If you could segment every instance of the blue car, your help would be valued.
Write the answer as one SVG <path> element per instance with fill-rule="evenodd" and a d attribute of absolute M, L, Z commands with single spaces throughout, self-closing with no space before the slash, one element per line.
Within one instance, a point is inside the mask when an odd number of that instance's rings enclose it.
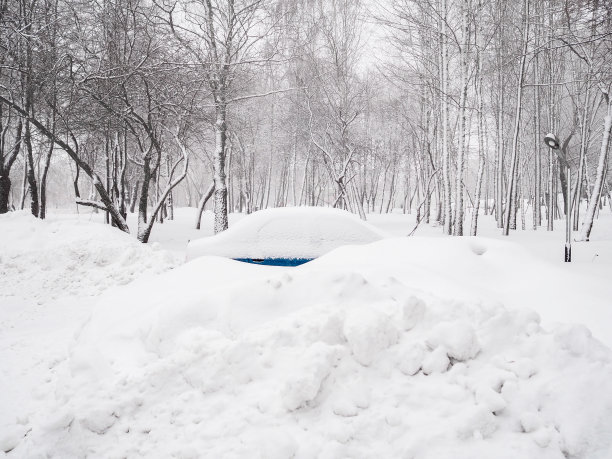
<path fill-rule="evenodd" d="M 276 266 L 297 266 L 312 260 L 336 248 L 344 245 L 365 244 L 377 241 L 387 236 L 383 232 L 346 211 L 336 209 L 316 207 L 293 207 L 268 209 L 256 212 L 244 217 L 225 231 L 216 235 L 191 241 L 188 245 L 187 260 L 206 255 L 221 256 L 244 262 Z"/>

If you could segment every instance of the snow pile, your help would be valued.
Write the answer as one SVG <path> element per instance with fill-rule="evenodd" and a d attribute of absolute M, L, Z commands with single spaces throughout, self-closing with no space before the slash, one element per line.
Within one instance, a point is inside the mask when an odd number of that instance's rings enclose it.
<path fill-rule="evenodd" d="M 314 207 L 294 207 L 292 208 L 275 208 L 258 211 L 238 221 L 227 230 L 214 236 L 198 239 L 189 243 L 187 252 L 188 260 L 203 255 L 217 255 L 232 258 L 316 258 L 342 245 L 365 244 L 380 240 L 386 236 L 383 232 L 363 221 L 349 212 L 337 209 Z"/>
<path fill-rule="evenodd" d="M 588 327 L 597 339 L 612 347 L 612 335 L 609 330 L 612 323 L 612 285 L 609 281 L 612 272 L 607 265 L 587 265 L 579 263 L 551 263 L 537 257 L 517 243 L 480 237 L 450 238 L 411 237 L 407 238 L 392 238 L 356 248 L 342 247 L 322 258 L 309 263 L 311 268 L 317 267 L 339 269 L 347 267 L 373 279 L 392 275 L 424 296 L 432 294 L 465 302 L 500 302 L 510 309 L 526 308 L 535 310 L 542 318 L 546 326 L 557 323 L 579 323 Z"/>
<path fill-rule="evenodd" d="M 298 458 L 379 457 L 426 458 L 609 458 L 612 452 L 612 353 L 581 326 L 566 326 L 547 331 L 540 326 L 538 314 L 525 310 L 508 310 L 495 301 L 457 301 L 415 289 L 406 278 L 387 275 L 381 267 L 394 264 L 382 241 L 369 247 L 339 251 L 301 268 L 289 269 L 255 266 L 213 257 L 203 257 L 152 279 L 143 279 L 105 294 L 88 323 L 77 333 L 62 377 L 46 408 L 30 419 L 24 419 L 10 429 L 14 446 L 11 457 L 224 457 Z M 379 272 L 365 273 L 339 266 L 344 255 L 345 265 L 374 250 L 381 255 L 370 259 Z M 405 257 L 400 241 L 396 241 L 397 257 Z"/>
<path fill-rule="evenodd" d="M 162 272 L 178 263 L 179 257 L 137 242 L 134 237 L 102 224 L 73 219 L 65 220 L 51 218 L 43 222 L 24 212 L 13 212 L 0 216 L 0 226 L 2 233 L 0 240 L 0 290 L 3 296 L 16 296 L 45 301 L 65 296 L 98 295 L 109 287 L 125 284 L 144 274 Z"/>

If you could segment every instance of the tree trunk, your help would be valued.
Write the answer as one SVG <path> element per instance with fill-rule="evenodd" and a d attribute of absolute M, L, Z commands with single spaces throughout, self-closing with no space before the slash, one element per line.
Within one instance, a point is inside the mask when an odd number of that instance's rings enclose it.
<path fill-rule="evenodd" d="M 29 188 L 31 203 L 31 212 L 35 217 L 39 217 L 39 206 L 38 187 L 35 172 L 31 139 L 30 123 L 26 121 L 24 140 L 28 165 L 27 179 Z"/>
<path fill-rule="evenodd" d="M 497 107 L 498 111 L 497 116 L 497 152 L 495 178 L 495 216 L 498 228 L 503 228 L 503 213 L 504 205 L 503 201 L 504 181 L 504 101 L 504 74 L 502 50 L 504 46 L 503 34 L 504 32 L 504 23 L 505 19 L 502 13 L 502 0 L 498 4 L 498 18 L 500 42 L 497 48 L 497 66 L 498 88 Z"/>
<path fill-rule="evenodd" d="M 515 115 L 515 122 L 512 149 L 511 168 L 507 193 L 506 196 L 506 205 L 504 219 L 504 235 L 509 235 L 510 223 L 512 215 L 515 223 L 517 199 L 517 189 L 516 191 L 518 172 L 518 155 L 520 124 L 522 105 L 523 83 L 524 78 L 526 55 L 528 43 L 529 29 L 529 0 L 524 0 L 523 37 L 523 47 L 519 67 L 519 72 L 517 88 L 517 103 Z"/>
<path fill-rule="evenodd" d="M 478 60 L 476 91 L 478 109 L 477 113 L 478 123 L 478 140 L 479 156 L 476 188 L 474 196 L 474 204 L 472 216 L 472 223 L 470 233 L 473 237 L 477 235 L 478 218 L 485 164 L 484 139 L 484 115 L 483 111 L 484 107 L 482 93 L 483 80 L 482 73 L 482 59 L 480 47 L 478 48 L 477 60 Z M 481 9 L 481 5 L 479 1 L 479 12 Z M 482 35 L 478 38 L 482 39 Z M 481 27 L 478 31 L 481 32 Z"/>
<path fill-rule="evenodd" d="M 28 168 L 27 154 L 24 153 L 24 165 L 22 182 L 21 187 L 21 193 L 19 209 L 22 210 L 25 208 L 25 201 L 28 194 L 28 172 L 29 166 Z"/>
<path fill-rule="evenodd" d="M 466 116 L 466 103 L 468 87 L 468 65 L 467 58 L 469 38 L 469 26 L 470 0 L 464 0 L 462 6 L 462 16 L 463 42 L 460 49 L 461 61 L 461 89 L 459 107 L 459 144 L 457 152 L 456 191 L 456 196 L 455 215 L 453 233 L 456 236 L 463 236 L 464 204 L 463 196 L 464 194 L 464 179 L 466 139 L 467 135 Z"/>
<path fill-rule="evenodd" d="M 604 94 L 607 104 L 607 113 L 604 119 L 604 124 L 602 136 L 602 140 L 595 182 L 590 197 L 588 207 L 585 214 L 585 219 L 580 232 L 579 240 L 588 241 L 591 233 L 595 215 L 601 195 L 604 180 L 606 172 L 606 162 L 610 138 L 610 134 L 612 127 L 612 99 L 610 99 L 609 94 Z"/>
<path fill-rule="evenodd" d="M 40 219 L 46 219 L 47 199 L 47 195 L 46 191 L 47 187 L 47 177 L 54 145 L 52 141 L 50 144 L 44 163 L 43 172 L 40 181 Z"/>
<path fill-rule="evenodd" d="M 447 15 L 447 0 L 442 0 L 442 16 L 439 27 L 440 27 L 441 53 L 440 72 L 442 96 L 442 171 L 444 192 L 443 205 L 444 224 L 443 229 L 444 234 L 451 235 L 451 230 L 452 219 L 451 210 L 451 193 L 450 170 L 449 134 L 448 131 L 449 118 L 448 87 L 448 47 L 446 34 L 443 29 L 446 27 Z"/>
<path fill-rule="evenodd" d="M 213 194 L 214 190 L 214 182 L 209 186 L 208 190 L 204 193 L 199 201 L 195 228 L 200 230 L 201 226 L 201 218 L 206 204 L 210 198 Z"/>
<path fill-rule="evenodd" d="M 140 194 L 139 206 L 138 211 L 138 228 L 142 228 L 146 226 L 148 219 L 147 211 L 148 205 L 148 200 L 149 188 L 151 179 L 150 158 L 147 154 L 143 161 L 143 180 L 141 189 Z"/>
<path fill-rule="evenodd" d="M 130 213 L 134 213 L 135 207 L 137 200 L 138 193 L 140 181 L 138 179 L 133 186 L 132 189 L 130 200 L 130 204 L 129 209 Z"/>
<path fill-rule="evenodd" d="M 0 214 L 7 213 L 10 207 L 9 203 L 11 188 L 10 172 L 15 161 L 19 154 L 21 147 L 22 132 L 23 126 L 23 122 L 20 120 L 17 125 L 15 141 L 13 148 L 7 156 L 5 149 L 6 145 L 5 138 L 5 134 L 8 129 L 8 124 L 2 131 L 0 141 Z M 0 119 L 3 115 L 2 107 L 0 104 Z"/>
<path fill-rule="evenodd" d="M 554 121 L 554 108 L 555 102 L 554 97 L 553 60 L 552 51 L 554 22 L 553 17 L 554 13 L 553 8 L 549 8 L 548 17 L 548 44 L 547 55 L 549 64 L 548 69 L 548 116 L 549 132 L 556 132 L 556 127 Z M 547 231 L 553 231 L 554 227 L 555 210 L 557 203 L 557 198 L 555 188 L 554 172 L 555 162 L 555 155 L 553 151 L 549 149 L 548 174 L 548 195 L 547 218 Z"/>
<path fill-rule="evenodd" d="M 541 181 L 542 177 L 541 166 L 541 146 L 540 107 L 540 97 L 538 71 L 538 55 L 535 56 L 536 62 L 534 66 L 534 83 L 536 84 L 534 94 L 534 111 L 534 142 L 535 166 L 533 212 L 533 229 L 535 230 L 542 224 L 541 211 Z"/>
<path fill-rule="evenodd" d="M 228 228 L 227 195 L 227 191 L 225 167 L 226 141 L 227 137 L 226 114 L 226 106 L 225 101 L 217 101 L 216 110 L 216 121 L 214 126 L 215 138 L 215 150 L 213 160 L 214 202 L 214 234 L 221 232 Z"/>
<path fill-rule="evenodd" d="M 173 180 L 173 174 L 175 169 L 181 161 L 179 160 L 172 168 L 168 177 L 168 183 L 164 189 L 159 194 L 156 199 L 156 202 L 153 206 L 152 212 L 146 225 L 141 225 L 139 220 L 138 234 L 137 237 L 140 242 L 147 243 L 149 239 L 154 223 L 158 214 L 162 208 L 169 194 L 187 175 L 189 160 L 187 149 L 177 136 L 175 138 L 182 152 L 183 169 L 180 176 Z M 158 171 L 161 167 L 160 163 L 161 159 L 161 150 L 158 151 L 156 170 Z M 145 160 L 145 165 L 147 164 Z"/>
<path fill-rule="evenodd" d="M 79 184 L 80 168 L 78 164 L 76 165 L 76 169 L 75 176 L 73 181 L 73 185 L 75 196 L 78 200 L 81 196 L 80 195 Z"/>
<path fill-rule="evenodd" d="M 174 220 L 174 202 L 173 195 L 172 191 L 170 191 L 167 198 L 166 203 L 167 201 L 167 206 L 166 210 L 167 212 L 167 216 L 169 220 Z M 168 156 L 166 161 L 167 165 L 167 172 L 169 178 L 171 174 L 170 169 L 170 157 Z"/>
<path fill-rule="evenodd" d="M 9 208 L 8 204 L 11 184 L 11 181 L 8 173 L 4 171 L 0 171 L 0 215 L 8 212 Z"/>
<path fill-rule="evenodd" d="M 591 94 L 590 87 L 587 87 L 586 91 L 582 117 L 581 128 L 580 159 L 577 174 L 575 192 L 573 197 L 574 207 L 574 215 L 573 230 L 577 232 L 579 223 L 580 209 L 580 201 L 582 196 L 583 182 L 586 163 L 586 151 L 590 136 L 590 121 L 588 118 L 588 108 Z"/>

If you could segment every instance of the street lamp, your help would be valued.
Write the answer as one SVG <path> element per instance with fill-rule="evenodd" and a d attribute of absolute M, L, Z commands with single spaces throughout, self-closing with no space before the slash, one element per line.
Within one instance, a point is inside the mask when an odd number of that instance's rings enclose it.
<path fill-rule="evenodd" d="M 556 154 L 561 164 L 566 170 L 566 203 L 565 207 L 566 211 L 566 231 L 565 254 L 564 262 L 571 262 L 571 201 L 571 182 L 570 167 L 566 151 L 569 141 L 573 134 L 568 137 L 561 148 L 559 140 L 556 135 L 549 133 L 544 137 L 544 141 Z"/>

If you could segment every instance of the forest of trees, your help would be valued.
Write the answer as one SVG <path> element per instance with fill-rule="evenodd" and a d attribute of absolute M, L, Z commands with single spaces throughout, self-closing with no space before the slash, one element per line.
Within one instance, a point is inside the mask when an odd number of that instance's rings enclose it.
<path fill-rule="evenodd" d="M 567 180 L 571 185 L 573 205 L 574 229 L 587 241 L 599 208 L 612 205 L 608 153 L 612 123 L 612 2 L 599 0 L 141 0 L 0 0 L 0 213 L 29 207 L 33 215 L 45 219 L 52 187 L 59 202 L 69 193 L 73 202 L 106 213 L 107 222 L 147 243 L 154 223 L 172 218 L 175 206 L 197 206 L 201 211 L 207 203 L 214 209 L 214 232 L 228 228 L 227 212 L 249 212 L 268 207 L 309 205 L 342 207 L 361 216 L 400 208 L 426 223 L 438 223 L 447 235 L 477 234 L 478 216 L 493 214 L 503 234 L 525 226 L 553 228 L 554 220 L 563 217 Z M 570 176 L 542 139 L 550 131 L 567 145 Z M 138 229 L 128 227 L 127 214 L 137 212 Z"/>

